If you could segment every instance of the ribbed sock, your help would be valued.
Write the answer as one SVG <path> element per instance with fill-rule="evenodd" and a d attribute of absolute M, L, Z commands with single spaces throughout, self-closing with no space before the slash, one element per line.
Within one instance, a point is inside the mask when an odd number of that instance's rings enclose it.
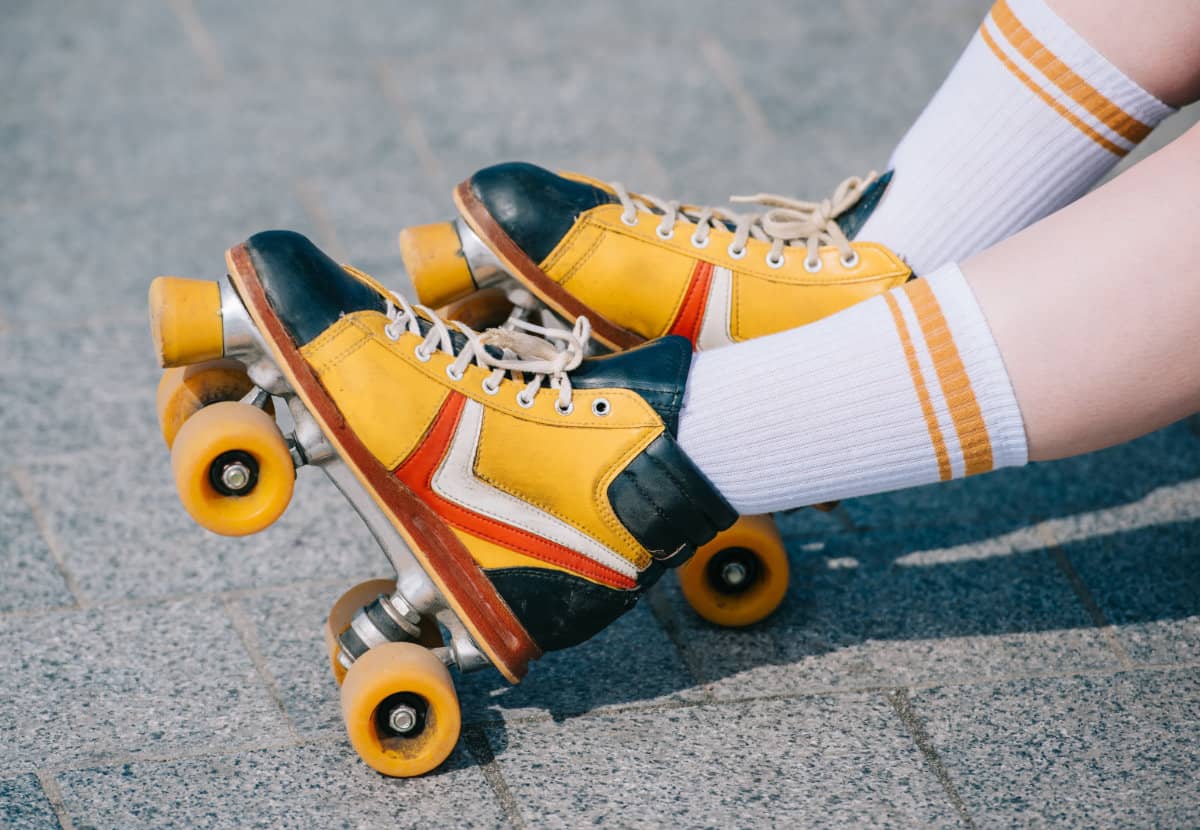
<path fill-rule="evenodd" d="M 947 262 L 961 261 L 1080 197 L 1173 110 L 1141 88 L 1094 49 L 1040 0 L 998 0 L 941 88 L 900 143 L 888 165 L 896 172 L 885 198 L 857 236 L 884 243 L 903 256 L 919 275 Z"/>
<path fill-rule="evenodd" d="M 985 318 L 957 265 L 949 264 L 931 275 L 807 326 L 695 355 L 677 437 L 684 449 L 736 509 L 745 514 L 767 512 L 957 478 L 1027 462 L 1027 447 L 1022 419 L 1008 375 Z"/>

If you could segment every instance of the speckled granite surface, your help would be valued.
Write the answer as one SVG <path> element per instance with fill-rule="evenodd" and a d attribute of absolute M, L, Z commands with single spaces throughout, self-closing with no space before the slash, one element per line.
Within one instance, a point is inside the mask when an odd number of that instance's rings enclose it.
<path fill-rule="evenodd" d="M 192 526 L 175 500 L 152 409 L 156 379 L 143 308 L 147 282 L 158 273 L 216 277 L 224 249 L 260 228 L 293 227 L 395 286 L 406 285 L 393 240 L 399 226 L 446 217 L 450 187 L 478 166 L 511 157 L 582 170 L 652 192 L 705 202 L 744 192 L 822 193 L 845 176 L 879 167 L 977 25 L 987 2 L 695 3 L 691 4 L 500 2 L 470 8 L 431 3 L 193 0 L 107 4 L 10 0 L 0 12 L 0 615 L 0 826 L 7 828 L 766 826 L 1194 826 L 1200 823 L 1200 438 L 1184 424 L 1097 456 L 850 503 L 834 517 L 803 511 L 782 520 L 796 576 L 785 609 L 751 631 L 721 631 L 696 620 L 669 581 L 633 614 L 586 647 L 545 659 L 519 688 L 483 672 L 460 683 L 467 738 L 443 770 L 420 781 L 386 781 L 360 765 L 344 740 L 319 632 L 328 606 L 344 587 L 387 570 L 365 531 L 325 480 L 303 473 L 294 507 L 279 525 L 253 539 L 221 540 Z M 1197 118 L 1185 111 L 1149 142 L 1159 146 Z"/>

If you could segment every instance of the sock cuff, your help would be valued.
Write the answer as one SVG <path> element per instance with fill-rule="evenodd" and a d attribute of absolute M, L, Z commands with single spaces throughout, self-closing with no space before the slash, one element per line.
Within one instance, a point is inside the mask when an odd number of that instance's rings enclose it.
<path fill-rule="evenodd" d="M 1041 0 L 997 0 L 979 30 L 980 37 L 1007 71 L 1091 139 L 1117 155 L 1124 155 L 1146 136 L 1152 128 L 1175 111 L 1142 88 L 1092 46 Z"/>
<path fill-rule="evenodd" d="M 916 324 L 912 336 L 915 351 L 928 355 L 917 362 L 923 378 L 913 380 L 926 383 L 954 477 L 984 472 L 1001 467 L 1025 465 L 1029 455 L 1024 425 L 1014 389 L 987 320 L 957 263 L 948 263 L 921 280 L 912 282 L 892 293 L 903 293 Z"/>

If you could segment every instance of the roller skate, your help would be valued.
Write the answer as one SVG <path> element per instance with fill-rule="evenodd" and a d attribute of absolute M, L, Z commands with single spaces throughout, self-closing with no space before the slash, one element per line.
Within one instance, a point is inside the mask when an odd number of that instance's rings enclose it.
<path fill-rule="evenodd" d="M 573 173 L 558 175 L 530 164 L 512 163 L 485 168 L 458 186 L 454 194 L 456 220 L 405 229 L 399 239 L 403 259 L 421 302 L 442 307 L 445 313 L 501 325 L 505 319 L 535 319 L 544 326 L 588 316 L 595 339 L 604 348 L 623 349 L 668 333 L 686 336 L 698 350 L 716 348 L 812 322 L 905 282 L 913 276 L 905 262 L 881 244 L 854 239 L 887 190 L 891 174 L 845 179 L 829 200 L 806 203 L 767 194 L 734 200 L 764 205 L 766 213 L 741 214 L 717 208 L 681 205 Z M 715 624 L 737 627 L 757 623 L 774 611 L 785 595 L 788 579 L 787 553 L 771 518 L 742 517 L 737 525 L 700 550 L 679 573 L 682 592 L 697 613 Z"/>
<path fill-rule="evenodd" d="M 264 529 L 285 512 L 299 467 L 321 468 L 358 511 L 390 560 L 396 576 L 358 585 L 340 598 L 331 611 L 324 633 L 349 739 L 366 764 L 389 776 L 418 776 L 440 765 L 457 743 L 462 720 L 449 668 L 468 671 L 491 666 L 514 684 L 544 651 L 569 647 L 588 639 L 634 605 L 645 589 L 734 522 L 735 513 L 676 444 L 674 433 L 692 352 L 686 339 L 671 336 L 614 356 L 584 359 L 589 332 L 586 317 L 564 332 L 526 324 L 480 333 L 394 295 L 355 268 L 339 266 L 298 233 L 274 231 L 256 235 L 226 253 L 228 278 L 215 282 L 160 276 L 150 288 L 151 329 L 164 372 L 157 402 L 179 497 L 195 521 L 218 534 L 241 535 Z M 272 413 L 285 406 L 295 429 L 285 436 Z"/>

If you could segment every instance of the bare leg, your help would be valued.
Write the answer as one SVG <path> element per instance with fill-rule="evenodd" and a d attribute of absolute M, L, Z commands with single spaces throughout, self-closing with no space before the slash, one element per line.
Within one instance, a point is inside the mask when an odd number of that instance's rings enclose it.
<path fill-rule="evenodd" d="M 1200 410 L 1200 184 L 1200 126 L 1096 192 L 964 263 L 962 268 L 987 317 L 1014 386 L 1025 423 L 1031 460 L 1050 460 L 1121 443 Z"/>
<path fill-rule="evenodd" d="M 1149 92 L 1168 104 L 1178 107 L 1200 99 L 1200 3 L 1196 0 L 1161 0 L 1153 3 L 1131 4 L 1125 0 L 1047 0 L 1047 4 L 1097 50 Z"/>

